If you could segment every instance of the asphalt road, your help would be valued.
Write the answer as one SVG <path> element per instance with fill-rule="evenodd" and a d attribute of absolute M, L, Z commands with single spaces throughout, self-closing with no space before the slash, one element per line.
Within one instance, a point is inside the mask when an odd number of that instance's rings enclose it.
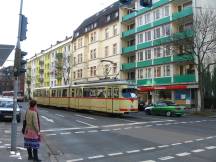
<path fill-rule="evenodd" d="M 65 162 L 84 162 L 88 161 L 97 162 L 153 162 L 157 161 L 182 162 L 216 162 L 216 118 L 198 117 L 191 116 L 175 117 L 152 116 L 148 116 L 143 112 L 129 114 L 123 117 L 95 113 L 67 111 L 63 110 L 51 109 L 39 107 L 39 111 L 40 115 L 43 138 L 43 142 L 49 150 L 52 156 L 52 161 Z M 27 103 L 23 103 L 23 112 L 25 109 Z"/>

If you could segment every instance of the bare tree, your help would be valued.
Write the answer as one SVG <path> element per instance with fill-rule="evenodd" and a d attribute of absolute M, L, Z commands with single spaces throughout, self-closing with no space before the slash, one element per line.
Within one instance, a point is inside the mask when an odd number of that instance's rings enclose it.
<path fill-rule="evenodd" d="M 70 63 L 70 56 L 66 54 L 64 54 L 63 57 L 63 77 L 64 85 L 65 85 L 69 84 L 70 76 L 70 70 L 71 72 Z"/>
<path fill-rule="evenodd" d="M 194 15 L 193 22 L 190 29 L 187 29 L 182 32 L 172 34 L 169 38 L 170 39 L 161 40 L 161 41 L 157 43 L 160 44 L 169 43 L 169 47 L 173 54 L 185 54 L 180 56 L 186 58 L 183 60 L 191 60 L 191 58 L 188 54 L 193 57 L 194 62 L 193 60 L 192 65 L 193 63 L 196 68 L 198 73 L 198 83 L 199 87 L 198 96 L 199 96 L 198 100 L 199 104 L 198 105 L 198 109 L 202 111 L 204 110 L 204 76 L 206 72 L 212 65 L 216 64 L 216 13 L 212 10 L 203 10 L 201 9 L 195 12 L 197 13 Z"/>

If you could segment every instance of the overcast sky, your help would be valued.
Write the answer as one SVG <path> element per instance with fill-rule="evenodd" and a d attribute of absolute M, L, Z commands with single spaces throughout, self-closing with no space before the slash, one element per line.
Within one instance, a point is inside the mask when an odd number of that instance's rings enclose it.
<path fill-rule="evenodd" d="M 51 44 L 55 44 L 56 41 L 65 39 L 66 36 L 72 36 L 74 30 L 81 24 L 83 20 L 96 13 L 109 5 L 113 3 L 118 0 L 23 0 L 23 13 L 28 19 L 28 25 L 27 40 L 21 42 L 21 50 L 28 52 L 27 58 L 31 57 L 36 53 L 38 53 L 42 50 L 49 48 Z M 5 44 L 16 45 L 18 29 L 18 17 L 20 4 L 20 0 L 0 0 L 0 44 Z M 12 60 L 14 59 L 14 52 L 12 52 L 4 66 L 7 66 L 13 64 Z"/>

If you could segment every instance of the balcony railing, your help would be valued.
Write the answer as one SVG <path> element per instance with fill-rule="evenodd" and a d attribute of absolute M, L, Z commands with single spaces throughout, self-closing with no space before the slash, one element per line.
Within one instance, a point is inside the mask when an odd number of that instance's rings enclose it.
<path fill-rule="evenodd" d="M 174 78 L 174 83 L 183 83 L 196 82 L 196 75 L 194 74 L 187 74 L 183 75 L 175 75 Z"/>
<path fill-rule="evenodd" d="M 193 14 L 193 10 L 192 7 L 187 7 L 189 8 L 186 8 L 183 10 L 179 12 L 178 12 L 172 14 L 172 19 L 175 20 L 186 17 L 187 16 L 189 16 Z"/>
<path fill-rule="evenodd" d="M 122 70 L 131 70 L 136 68 L 136 63 L 134 62 L 132 63 L 122 64 Z"/>

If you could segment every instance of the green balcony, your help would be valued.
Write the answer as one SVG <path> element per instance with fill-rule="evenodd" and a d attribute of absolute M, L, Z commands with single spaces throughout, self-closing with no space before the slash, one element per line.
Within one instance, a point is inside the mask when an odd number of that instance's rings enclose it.
<path fill-rule="evenodd" d="M 127 70 L 131 70 L 136 68 L 136 63 L 134 62 L 132 63 L 122 64 L 122 70 L 125 70 L 123 71 Z"/>
<path fill-rule="evenodd" d="M 137 45 L 137 50 L 144 49 L 152 46 L 152 41 L 143 43 Z"/>
<path fill-rule="evenodd" d="M 170 84 L 172 83 L 172 77 L 164 77 L 162 78 L 154 78 L 153 84 L 156 85 Z"/>
<path fill-rule="evenodd" d="M 173 58 L 173 62 L 181 62 L 190 61 L 194 61 L 194 59 L 193 54 L 185 54 L 183 55 L 174 55 Z"/>
<path fill-rule="evenodd" d="M 155 27 L 166 23 L 170 22 L 170 17 L 171 16 L 167 17 L 161 19 L 154 22 L 153 23 L 153 27 Z"/>
<path fill-rule="evenodd" d="M 145 79 L 143 80 L 137 80 L 137 85 L 140 86 L 148 86 L 152 85 L 152 79 Z"/>
<path fill-rule="evenodd" d="M 148 61 L 137 62 L 137 68 L 141 68 L 148 67 L 152 65 L 152 60 L 146 60 Z"/>
<path fill-rule="evenodd" d="M 172 16 L 173 21 L 174 21 L 178 19 L 185 18 L 183 17 L 189 16 L 193 14 L 193 10 L 192 7 L 189 7 L 185 9 L 180 12 L 173 13 Z"/>
<path fill-rule="evenodd" d="M 127 37 L 136 33 L 135 29 L 131 29 L 131 30 L 126 31 L 122 33 L 122 37 Z"/>
<path fill-rule="evenodd" d="M 135 46 L 131 46 L 124 48 L 122 48 L 122 54 L 131 53 L 129 52 L 134 52 L 136 50 L 136 46 L 134 45 Z"/>
<path fill-rule="evenodd" d="M 169 57 L 164 57 L 156 59 L 154 59 L 153 65 L 157 65 L 169 63 L 171 62 L 171 56 Z"/>
<path fill-rule="evenodd" d="M 195 74 L 187 74 L 185 75 L 175 75 L 174 78 L 174 83 L 188 83 L 193 82 L 191 83 L 196 82 L 196 78 Z"/>
<path fill-rule="evenodd" d="M 135 12 L 129 14 L 127 15 L 122 17 L 122 21 L 126 21 L 131 19 L 134 18 L 135 18 L 136 14 Z"/>
<path fill-rule="evenodd" d="M 159 7 L 168 3 L 169 3 L 170 0 L 161 0 L 157 2 L 152 6 L 152 9 Z"/>
<path fill-rule="evenodd" d="M 137 32 L 139 32 L 150 29 L 152 27 L 151 24 L 151 23 L 144 25 L 137 28 Z"/>

